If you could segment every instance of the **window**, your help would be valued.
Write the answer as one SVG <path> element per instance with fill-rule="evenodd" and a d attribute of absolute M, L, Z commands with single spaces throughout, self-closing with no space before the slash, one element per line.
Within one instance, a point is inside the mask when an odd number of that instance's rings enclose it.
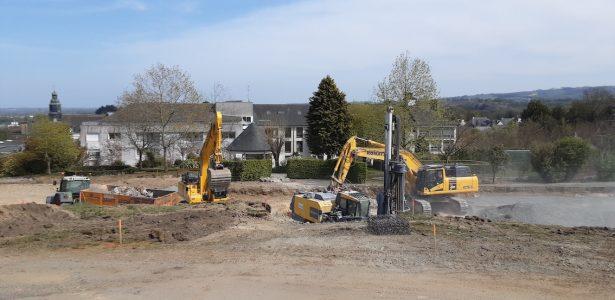
<path fill-rule="evenodd" d="M 227 132 L 222 132 L 222 138 L 225 139 L 234 139 L 236 137 L 236 133 L 234 131 L 231 131 Z"/>
<path fill-rule="evenodd" d="M 268 127 L 265 128 L 265 133 L 268 138 L 277 138 L 279 137 L 278 128 Z"/>
<path fill-rule="evenodd" d="M 285 141 L 284 146 L 284 152 L 287 153 L 292 153 L 292 145 L 291 141 Z"/>
<path fill-rule="evenodd" d="M 241 118 L 243 119 L 242 120 L 245 122 L 252 122 L 252 117 L 250 116 L 245 116 Z"/>
<path fill-rule="evenodd" d="M 86 137 L 86 141 L 89 142 L 97 142 L 99 141 L 99 137 L 98 134 L 87 134 Z"/>
<path fill-rule="evenodd" d="M 299 138 L 303 138 L 303 127 L 297 127 L 296 130 L 296 137 Z"/>
<path fill-rule="evenodd" d="M 193 141 L 202 140 L 202 134 L 198 132 L 183 132 L 185 133 L 180 133 L 180 137 L 181 139 L 189 141 Z"/>
<path fill-rule="evenodd" d="M 301 153 L 303 152 L 303 141 L 297 141 L 296 144 L 296 152 Z"/>
<path fill-rule="evenodd" d="M 119 133 L 109 133 L 109 139 L 112 140 L 117 140 L 121 138 L 121 134 Z"/>
<path fill-rule="evenodd" d="M 291 138 L 292 132 L 292 128 L 288 127 L 286 128 L 285 129 L 285 138 Z"/>

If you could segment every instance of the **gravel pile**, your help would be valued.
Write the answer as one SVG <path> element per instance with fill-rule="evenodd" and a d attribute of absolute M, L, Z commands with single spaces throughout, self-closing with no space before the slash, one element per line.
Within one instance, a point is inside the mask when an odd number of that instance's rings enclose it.
<path fill-rule="evenodd" d="M 403 235 L 410 234 L 410 224 L 407 220 L 402 218 L 397 215 L 386 215 L 382 216 L 370 216 L 367 221 L 367 228 L 370 233 L 378 235 Z"/>

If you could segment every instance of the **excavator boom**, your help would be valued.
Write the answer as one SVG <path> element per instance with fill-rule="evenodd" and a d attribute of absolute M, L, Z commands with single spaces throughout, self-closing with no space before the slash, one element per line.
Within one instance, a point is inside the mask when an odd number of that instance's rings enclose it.
<path fill-rule="evenodd" d="M 216 112 L 215 120 L 212 123 L 209 131 L 201 149 L 199 157 L 200 168 L 197 179 L 189 174 L 185 174 L 178 186 L 178 190 L 183 197 L 190 203 L 198 203 L 204 200 L 212 202 L 223 202 L 227 200 L 227 190 L 231 180 L 231 175 L 230 170 L 224 167 L 222 163 L 222 113 Z"/>

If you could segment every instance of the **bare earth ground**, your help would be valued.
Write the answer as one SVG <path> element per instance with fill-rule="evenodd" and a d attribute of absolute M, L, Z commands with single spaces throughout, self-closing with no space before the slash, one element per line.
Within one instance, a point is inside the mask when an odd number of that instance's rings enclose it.
<path fill-rule="evenodd" d="M 278 299 L 327 299 L 331 298 L 384 299 L 563 299 L 612 298 L 615 278 L 615 230 L 599 227 L 564 227 L 471 219 L 439 217 L 428 219 L 411 217 L 412 234 L 399 236 L 380 236 L 369 234 L 363 222 L 319 224 L 300 224 L 287 218 L 289 198 L 294 189 L 311 189 L 317 185 L 284 184 L 290 188 L 268 183 L 233 183 L 229 205 L 205 205 L 164 208 L 141 206 L 126 206 L 117 208 L 75 207 L 63 208 L 32 204 L 0 205 L 0 298 L 93 299 L 153 298 Z M 167 187 L 176 184 L 175 176 L 151 178 L 120 178 L 108 176 L 94 178 L 95 183 Z M 25 199 L 36 196 L 29 187 L 35 182 L 0 183 L 0 203 L 13 203 L 5 195 L 11 185 L 10 199 Z M 246 201 L 267 201 L 272 207 L 272 215 L 265 217 L 255 216 Z M 118 245 L 117 221 L 120 217 L 124 223 L 124 245 Z M 437 230 L 435 242 L 431 230 L 435 223 Z"/>

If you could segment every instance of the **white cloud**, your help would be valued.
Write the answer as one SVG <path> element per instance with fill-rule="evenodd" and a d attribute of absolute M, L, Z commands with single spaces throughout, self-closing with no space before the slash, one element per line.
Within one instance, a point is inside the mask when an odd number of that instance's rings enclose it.
<path fill-rule="evenodd" d="M 221 82 L 230 88 L 230 94 L 237 98 L 244 98 L 249 84 L 252 100 L 265 102 L 306 101 L 324 75 L 331 74 L 351 99 L 370 99 L 373 88 L 388 72 L 394 57 L 405 50 L 428 61 L 444 96 L 488 92 L 494 92 L 556 87 L 613 84 L 615 41 L 615 1 L 605 0 L 566 1 L 562 0 L 504 0 L 482 1 L 460 0 L 345 0 L 339 1 L 315 0 L 263 9 L 231 20 L 178 33 L 171 38 L 110 45 L 108 50 L 95 56 L 94 60 L 83 58 L 82 74 L 94 73 L 113 88 L 106 88 L 98 82 L 92 85 L 117 96 L 128 85 L 131 75 L 157 62 L 179 65 L 189 71 L 204 91 L 214 82 Z M 142 10 L 149 8 L 141 1 L 117 1 L 107 8 Z"/>
<path fill-rule="evenodd" d="M 122 53 L 139 58 L 141 64 L 150 64 L 157 61 L 169 64 L 178 64 L 190 70 L 197 81 L 207 83 L 221 81 L 235 88 L 235 97 L 242 97 L 245 86 L 249 84 L 256 99 L 265 100 L 306 99 L 322 75 L 332 74 L 353 99 L 369 99 L 373 87 L 387 72 L 394 57 L 406 49 L 430 62 L 444 95 L 524 88 L 550 87 L 556 85 L 594 84 L 585 80 L 587 74 L 615 70 L 615 30 L 615 3 L 606 0 L 570 1 L 543 0 L 493 1 L 416 0 L 412 1 L 322 1 L 304 2 L 262 10 L 236 19 L 186 32 L 167 40 L 138 42 L 124 47 Z"/>

